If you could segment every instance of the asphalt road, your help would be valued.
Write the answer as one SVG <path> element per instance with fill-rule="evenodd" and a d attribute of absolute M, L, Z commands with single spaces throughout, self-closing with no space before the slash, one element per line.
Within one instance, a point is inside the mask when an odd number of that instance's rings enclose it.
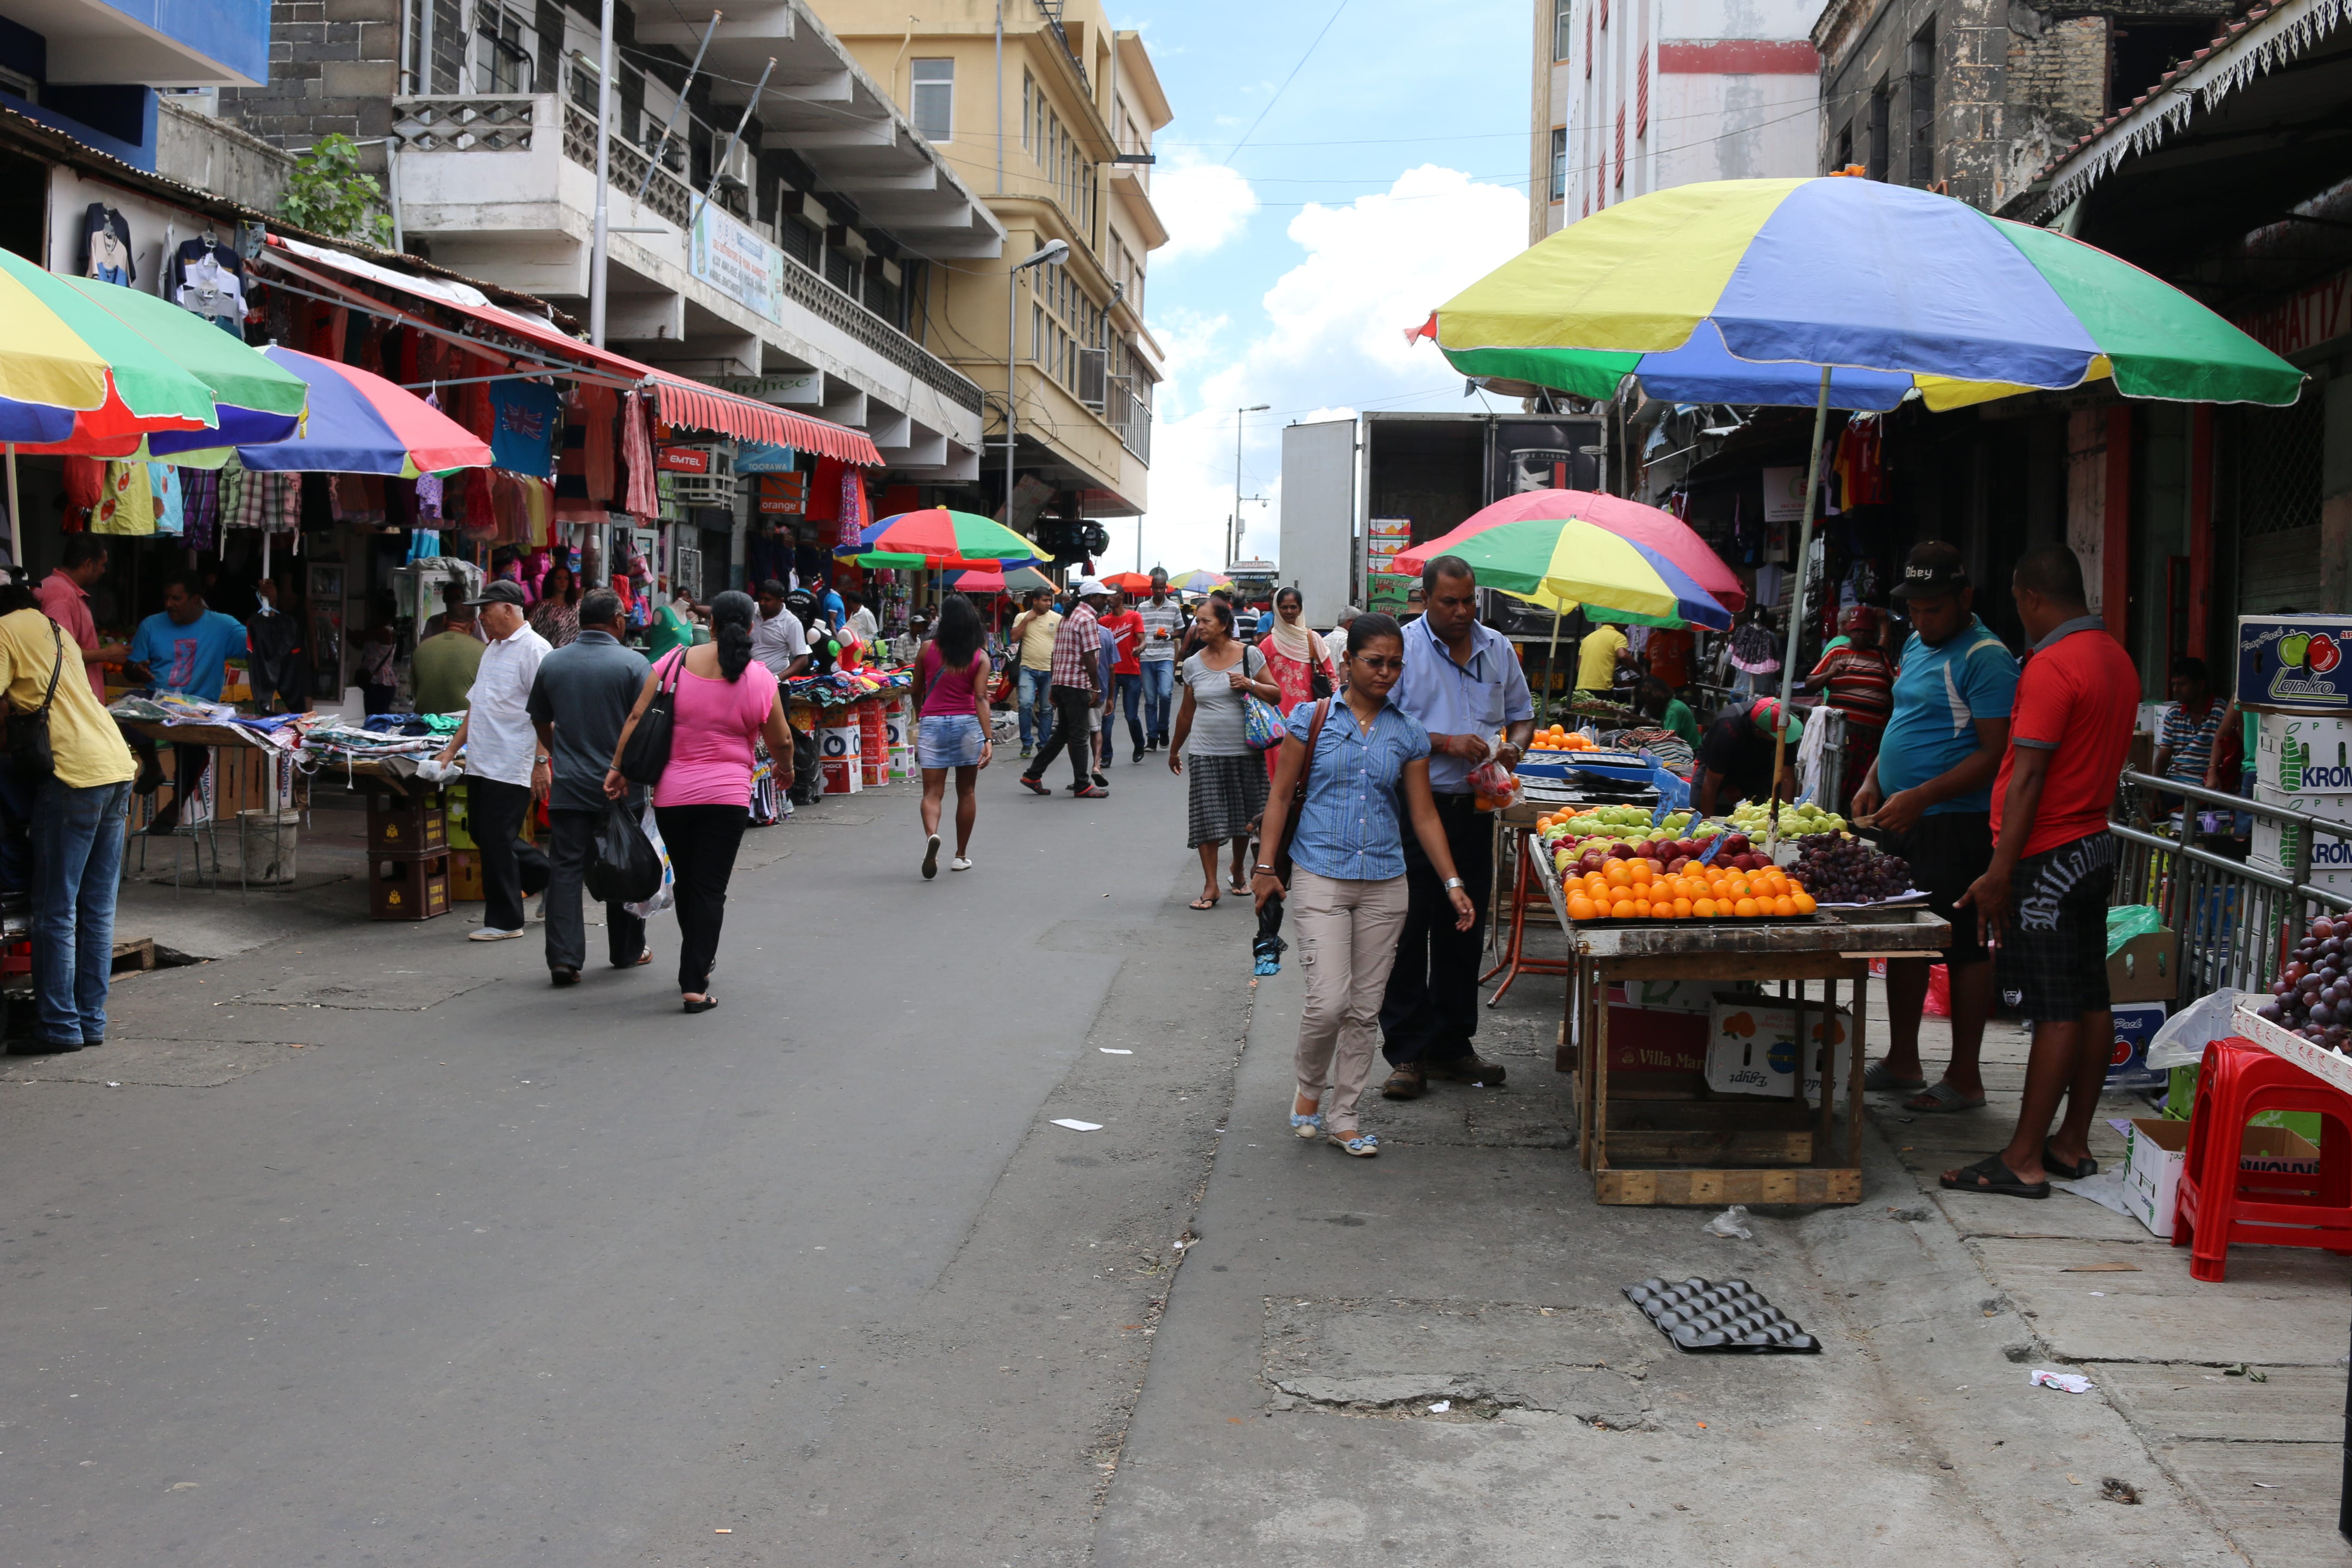
<path fill-rule="evenodd" d="M 462 915 L 412 926 L 313 920 L 251 953 L 122 984 L 103 1051 L 8 1065 L 0 1095 L 0 1564 L 1078 1563 L 1087 1557 L 1178 1253 L 1224 1116 L 1251 1004 L 1244 909 L 1194 914 L 1180 780 L 1121 759 L 1109 800 L 1034 799 L 1013 787 L 1010 756 L 985 774 L 975 871 L 920 881 L 914 802 L 904 789 L 842 800 L 746 838 L 709 1016 L 682 1017 L 670 980 L 676 927 L 656 922 L 656 965 L 550 990 L 538 942 L 467 944 Z"/>

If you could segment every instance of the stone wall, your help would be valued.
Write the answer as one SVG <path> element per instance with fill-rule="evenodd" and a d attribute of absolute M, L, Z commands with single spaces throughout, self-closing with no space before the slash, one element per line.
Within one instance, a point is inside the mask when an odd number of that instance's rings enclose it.
<path fill-rule="evenodd" d="M 163 96 L 159 101 L 156 173 L 267 213 L 277 212 L 294 161 L 293 155 L 216 117 L 181 106 L 172 96 Z"/>
<path fill-rule="evenodd" d="M 362 167 L 380 174 L 386 165 L 382 140 L 391 132 L 391 98 L 397 87 L 401 0 L 273 0 L 269 79 L 260 88 L 223 89 L 219 96 L 221 115 L 264 140 L 299 153 L 328 134 L 340 133 L 362 142 Z"/>

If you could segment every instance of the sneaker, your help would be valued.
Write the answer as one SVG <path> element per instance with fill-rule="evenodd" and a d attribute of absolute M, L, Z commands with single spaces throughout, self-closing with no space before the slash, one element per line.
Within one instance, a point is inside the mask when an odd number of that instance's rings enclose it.
<path fill-rule="evenodd" d="M 1139 764 L 1145 761 L 1145 752 L 1139 752 L 1130 757 L 1131 763 Z"/>
<path fill-rule="evenodd" d="M 950 868 L 951 871 L 964 871 L 972 868 L 973 862 L 969 857 L 957 856 L 950 861 Z"/>
<path fill-rule="evenodd" d="M 925 879 L 932 879 L 937 876 L 939 854 L 942 843 L 938 834 L 928 836 L 927 848 L 921 865 L 921 874 Z"/>
<path fill-rule="evenodd" d="M 1507 1076 L 1504 1064 L 1477 1057 L 1473 1051 L 1456 1058 L 1424 1064 L 1426 1077 L 1451 1081 L 1493 1086 L 1503 1085 Z"/>
<path fill-rule="evenodd" d="M 1018 782 L 1035 795 L 1050 796 L 1052 790 L 1039 780 L 1025 773 L 1018 775 Z"/>
<path fill-rule="evenodd" d="M 525 935 L 523 929 L 503 930 L 485 926 L 469 933 L 467 940 L 474 942 L 493 942 L 518 939 Z"/>
<path fill-rule="evenodd" d="M 578 984 L 580 973 L 576 968 L 560 966 L 551 968 L 551 984 L 559 988 Z"/>
<path fill-rule="evenodd" d="M 1033 756 L 1033 746 L 1025 743 L 1021 746 L 1019 753 L 1020 758 L 1024 759 Z"/>
<path fill-rule="evenodd" d="M 1109 791 L 1106 788 L 1090 784 L 1074 792 L 1077 798 L 1095 798 L 1107 797 Z"/>

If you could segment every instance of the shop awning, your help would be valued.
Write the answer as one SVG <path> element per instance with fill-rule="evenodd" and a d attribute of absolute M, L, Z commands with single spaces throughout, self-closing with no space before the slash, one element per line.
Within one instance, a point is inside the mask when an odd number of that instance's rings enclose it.
<path fill-rule="evenodd" d="M 541 353 L 540 358 L 560 360 L 610 385 L 647 388 L 656 395 L 656 416 L 666 424 L 814 452 L 857 466 L 880 467 L 883 462 L 870 437 L 859 431 L 696 383 L 569 336 L 553 324 L 498 306 L 477 289 L 453 280 L 413 276 L 338 251 L 272 235 L 270 261 L 342 294 L 348 292 L 306 263 L 401 290 L 470 318 L 482 326 L 525 341 Z M 496 357 L 496 346 L 464 338 L 466 347 Z M 352 301 L 362 308 L 382 303 L 360 295 Z M 518 374 L 535 372 L 528 362 L 515 364 Z M 538 372 L 563 374 L 562 367 L 541 364 Z"/>

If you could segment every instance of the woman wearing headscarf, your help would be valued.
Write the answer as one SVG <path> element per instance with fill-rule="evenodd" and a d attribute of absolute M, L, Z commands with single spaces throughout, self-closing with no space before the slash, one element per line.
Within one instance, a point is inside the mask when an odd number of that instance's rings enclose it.
<path fill-rule="evenodd" d="M 675 901 L 680 932 L 679 984 L 685 1012 L 697 1015 L 718 1005 L 708 982 L 716 956 L 731 868 L 749 819 L 755 737 L 765 737 L 780 789 L 792 784 L 792 740 L 776 677 L 751 657 L 751 632 L 757 608 L 749 595 L 730 589 L 711 602 L 712 642 L 670 651 L 651 668 L 622 733 L 604 784 L 608 797 L 619 801 L 630 788 L 618 765 L 639 720 L 666 681 L 674 690 L 671 754 L 653 794 L 654 813 L 675 873 Z"/>
<path fill-rule="evenodd" d="M 1275 619 L 1270 632 L 1256 645 L 1280 693 L 1275 704 L 1286 718 L 1299 705 L 1332 692 L 1337 687 L 1337 664 L 1303 620 L 1303 596 L 1295 585 L 1279 589 L 1274 602 Z M 1277 748 L 1264 753 L 1270 778 L 1276 767 L 1279 752 Z"/>

